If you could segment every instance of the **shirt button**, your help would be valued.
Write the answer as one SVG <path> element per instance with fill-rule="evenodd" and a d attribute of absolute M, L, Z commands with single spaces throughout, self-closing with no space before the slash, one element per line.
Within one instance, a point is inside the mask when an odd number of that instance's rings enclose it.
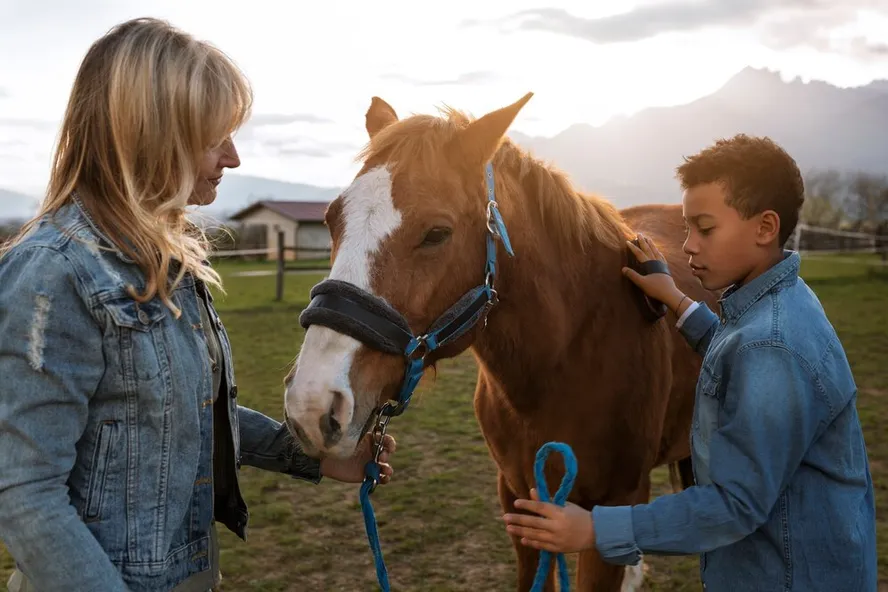
<path fill-rule="evenodd" d="M 138 318 L 141 323 L 145 325 L 149 324 L 150 320 L 148 316 L 145 312 L 145 311 L 140 309 L 138 312 Z"/>
<path fill-rule="evenodd" d="M 232 387 L 230 391 L 231 397 L 234 398 L 237 396 L 238 391 L 238 387 L 236 385 Z"/>

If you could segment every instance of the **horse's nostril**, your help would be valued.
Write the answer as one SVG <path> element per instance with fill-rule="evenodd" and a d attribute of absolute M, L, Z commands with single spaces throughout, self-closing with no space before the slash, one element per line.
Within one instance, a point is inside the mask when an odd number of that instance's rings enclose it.
<path fill-rule="evenodd" d="M 306 433 L 302 427 L 298 423 L 286 416 L 285 413 L 285 420 L 291 432 L 297 440 L 306 443 L 310 441 Z"/>
<path fill-rule="evenodd" d="M 320 427 L 321 431 L 324 436 L 325 443 L 328 447 L 336 444 L 340 439 L 342 435 L 342 427 L 336 416 L 344 397 L 340 391 L 332 391 L 333 397 L 329 411 L 320 418 Z"/>

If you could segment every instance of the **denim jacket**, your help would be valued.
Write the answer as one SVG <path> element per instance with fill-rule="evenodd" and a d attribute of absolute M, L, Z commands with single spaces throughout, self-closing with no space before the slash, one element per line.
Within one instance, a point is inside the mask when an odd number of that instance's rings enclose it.
<path fill-rule="evenodd" d="M 746 285 L 728 289 L 722 297 L 720 318 L 701 303 L 687 315 L 679 330 L 703 358 L 691 432 L 691 449 L 696 485 L 677 494 L 664 496 L 644 505 L 593 508 L 597 548 L 605 559 L 616 564 L 636 564 L 642 554 L 701 554 L 701 582 L 708 591 L 876 592 L 877 570 L 874 494 L 867 453 L 856 407 L 857 391 L 845 353 L 816 296 L 798 275 L 799 254 L 786 251 L 782 261 Z"/>
<path fill-rule="evenodd" d="M 41 592 L 68 590 L 94 592 L 168 590 L 191 575 L 207 570 L 210 523 L 216 519 L 245 540 L 248 512 L 237 483 L 237 471 L 241 463 L 318 483 L 318 462 L 303 455 L 280 422 L 238 404 L 230 343 L 205 284 L 188 274 L 171 295 L 183 314 L 177 320 L 158 298 L 140 304 L 125 292 L 128 282 L 141 291 L 145 280 L 138 267 L 104 238 L 76 196 L 52 218 L 47 217 L 0 261 L 0 537 L 28 581 Z M 225 406 L 227 420 L 214 436 L 212 374 L 198 304 L 205 297 L 223 349 L 225 371 L 218 404 Z M 213 492 L 213 437 L 228 440 L 226 490 Z"/>

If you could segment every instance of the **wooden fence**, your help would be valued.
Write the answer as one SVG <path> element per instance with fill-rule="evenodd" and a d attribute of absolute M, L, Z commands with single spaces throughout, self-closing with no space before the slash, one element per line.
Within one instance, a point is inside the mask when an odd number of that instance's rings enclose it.
<path fill-rule="evenodd" d="M 285 244 L 284 231 L 278 231 L 277 250 L 276 288 L 275 301 L 281 301 L 283 297 L 284 283 L 285 275 L 287 271 L 326 271 L 330 269 L 329 260 L 332 250 L 328 247 L 311 247 L 289 246 Z M 328 263 L 316 265 L 297 264 L 287 265 L 286 252 L 303 253 L 317 253 L 327 257 Z M 295 261 L 300 261 L 297 255 Z"/>

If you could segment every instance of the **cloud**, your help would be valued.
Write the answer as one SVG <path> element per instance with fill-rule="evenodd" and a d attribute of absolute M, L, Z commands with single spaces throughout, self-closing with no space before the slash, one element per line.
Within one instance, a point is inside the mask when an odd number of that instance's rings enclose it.
<path fill-rule="evenodd" d="M 2 152 L 4 148 L 12 148 L 18 150 L 25 148 L 29 146 L 29 144 L 23 140 L 16 138 L 11 139 L 0 139 L 0 152 Z"/>
<path fill-rule="evenodd" d="M 519 20 L 518 30 L 542 31 L 571 36 L 595 43 L 612 43 L 638 41 L 664 32 L 691 31 L 710 26 L 731 26 L 746 25 L 754 22 L 762 11 L 773 4 L 767 0 L 748 0 L 741 2 L 733 0 L 714 0 L 710 2 L 676 1 L 654 4 L 647 4 L 627 12 L 599 18 L 588 18 L 576 16 L 561 8 L 541 8 L 524 10 L 507 17 L 506 21 Z M 793 0 L 793 3 L 808 3 L 808 0 Z M 480 24 L 476 21 L 468 24 Z"/>
<path fill-rule="evenodd" d="M 838 53 L 857 58 L 882 58 L 888 56 L 888 46 L 881 40 L 872 40 L 860 35 L 850 36 L 837 34 L 845 25 L 852 24 L 859 18 L 859 9 L 868 7 L 871 3 L 864 0 L 858 0 L 857 4 L 849 2 L 819 9 L 774 16 L 764 19 L 758 28 L 759 36 L 765 45 L 778 50 L 805 47 L 826 53 Z"/>
<path fill-rule="evenodd" d="M 888 57 L 888 43 L 869 42 L 865 40 L 862 40 L 863 42 L 859 48 L 860 52 L 865 55 L 881 57 Z"/>
<path fill-rule="evenodd" d="M 334 123 L 331 119 L 309 113 L 293 113 L 289 114 L 275 113 L 260 113 L 252 116 L 236 134 L 236 141 L 241 142 L 255 141 L 264 144 L 272 140 L 281 133 L 287 133 L 292 136 L 292 130 L 288 132 L 278 131 L 289 126 L 322 125 Z"/>
<path fill-rule="evenodd" d="M 760 32 L 763 42 L 775 48 L 786 48 L 803 45 L 821 49 L 832 49 L 832 43 L 825 32 L 853 20 L 861 8 L 885 8 L 884 0 L 849 0 L 839 3 L 826 0 L 713 0 L 706 2 L 695 0 L 668 0 L 664 2 L 645 4 L 627 12 L 599 18 L 580 17 L 558 8 L 539 8 L 520 11 L 496 22 L 466 21 L 464 25 L 471 26 L 495 24 L 503 29 L 525 31 L 540 31 L 573 37 L 599 44 L 641 41 L 664 33 L 689 32 L 716 27 L 741 28 L 753 28 Z M 882 54 L 878 43 L 874 49 L 876 54 Z"/>
<path fill-rule="evenodd" d="M 494 72 L 488 71 L 471 71 L 459 75 L 454 78 L 430 80 L 423 80 L 409 76 L 397 73 L 389 73 L 380 75 L 382 78 L 416 86 L 433 86 L 456 85 L 475 85 L 484 84 L 496 80 L 497 76 Z"/>
<path fill-rule="evenodd" d="M 293 114 L 256 114 L 251 117 L 248 124 L 254 127 L 287 125 L 295 123 L 324 124 L 333 123 L 331 119 L 308 113 L 295 113 Z"/>
<path fill-rule="evenodd" d="M 342 141 L 326 140 L 318 140 L 309 136 L 295 134 L 291 132 L 282 134 L 271 128 L 269 133 L 265 133 L 261 135 L 252 135 L 247 138 L 236 138 L 236 143 L 241 154 L 259 158 L 281 156 L 302 156 L 314 158 L 322 158 L 337 157 L 343 153 L 350 154 L 357 152 L 359 148 L 356 144 Z"/>
<path fill-rule="evenodd" d="M 0 117 L 0 127 L 18 127 L 41 131 L 53 130 L 59 126 L 59 122 L 55 121 L 27 118 L 20 118 Z"/>
<path fill-rule="evenodd" d="M 324 141 L 315 140 L 301 136 L 284 136 L 282 137 L 273 137 L 260 140 L 263 145 L 275 148 L 293 147 L 295 145 L 305 146 L 309 145 L 313 147 L 331 152 L 353 150 L 360 148 L 354 144 L 346 142 Z"/>
<path fill-rule="evenodd" d="M 316 147 L 294 146 L 281 146 L 277 151 L 280 156 L 305 156 L 315 158 L 327 158 L 332 156 L 331 152 Z"/>

